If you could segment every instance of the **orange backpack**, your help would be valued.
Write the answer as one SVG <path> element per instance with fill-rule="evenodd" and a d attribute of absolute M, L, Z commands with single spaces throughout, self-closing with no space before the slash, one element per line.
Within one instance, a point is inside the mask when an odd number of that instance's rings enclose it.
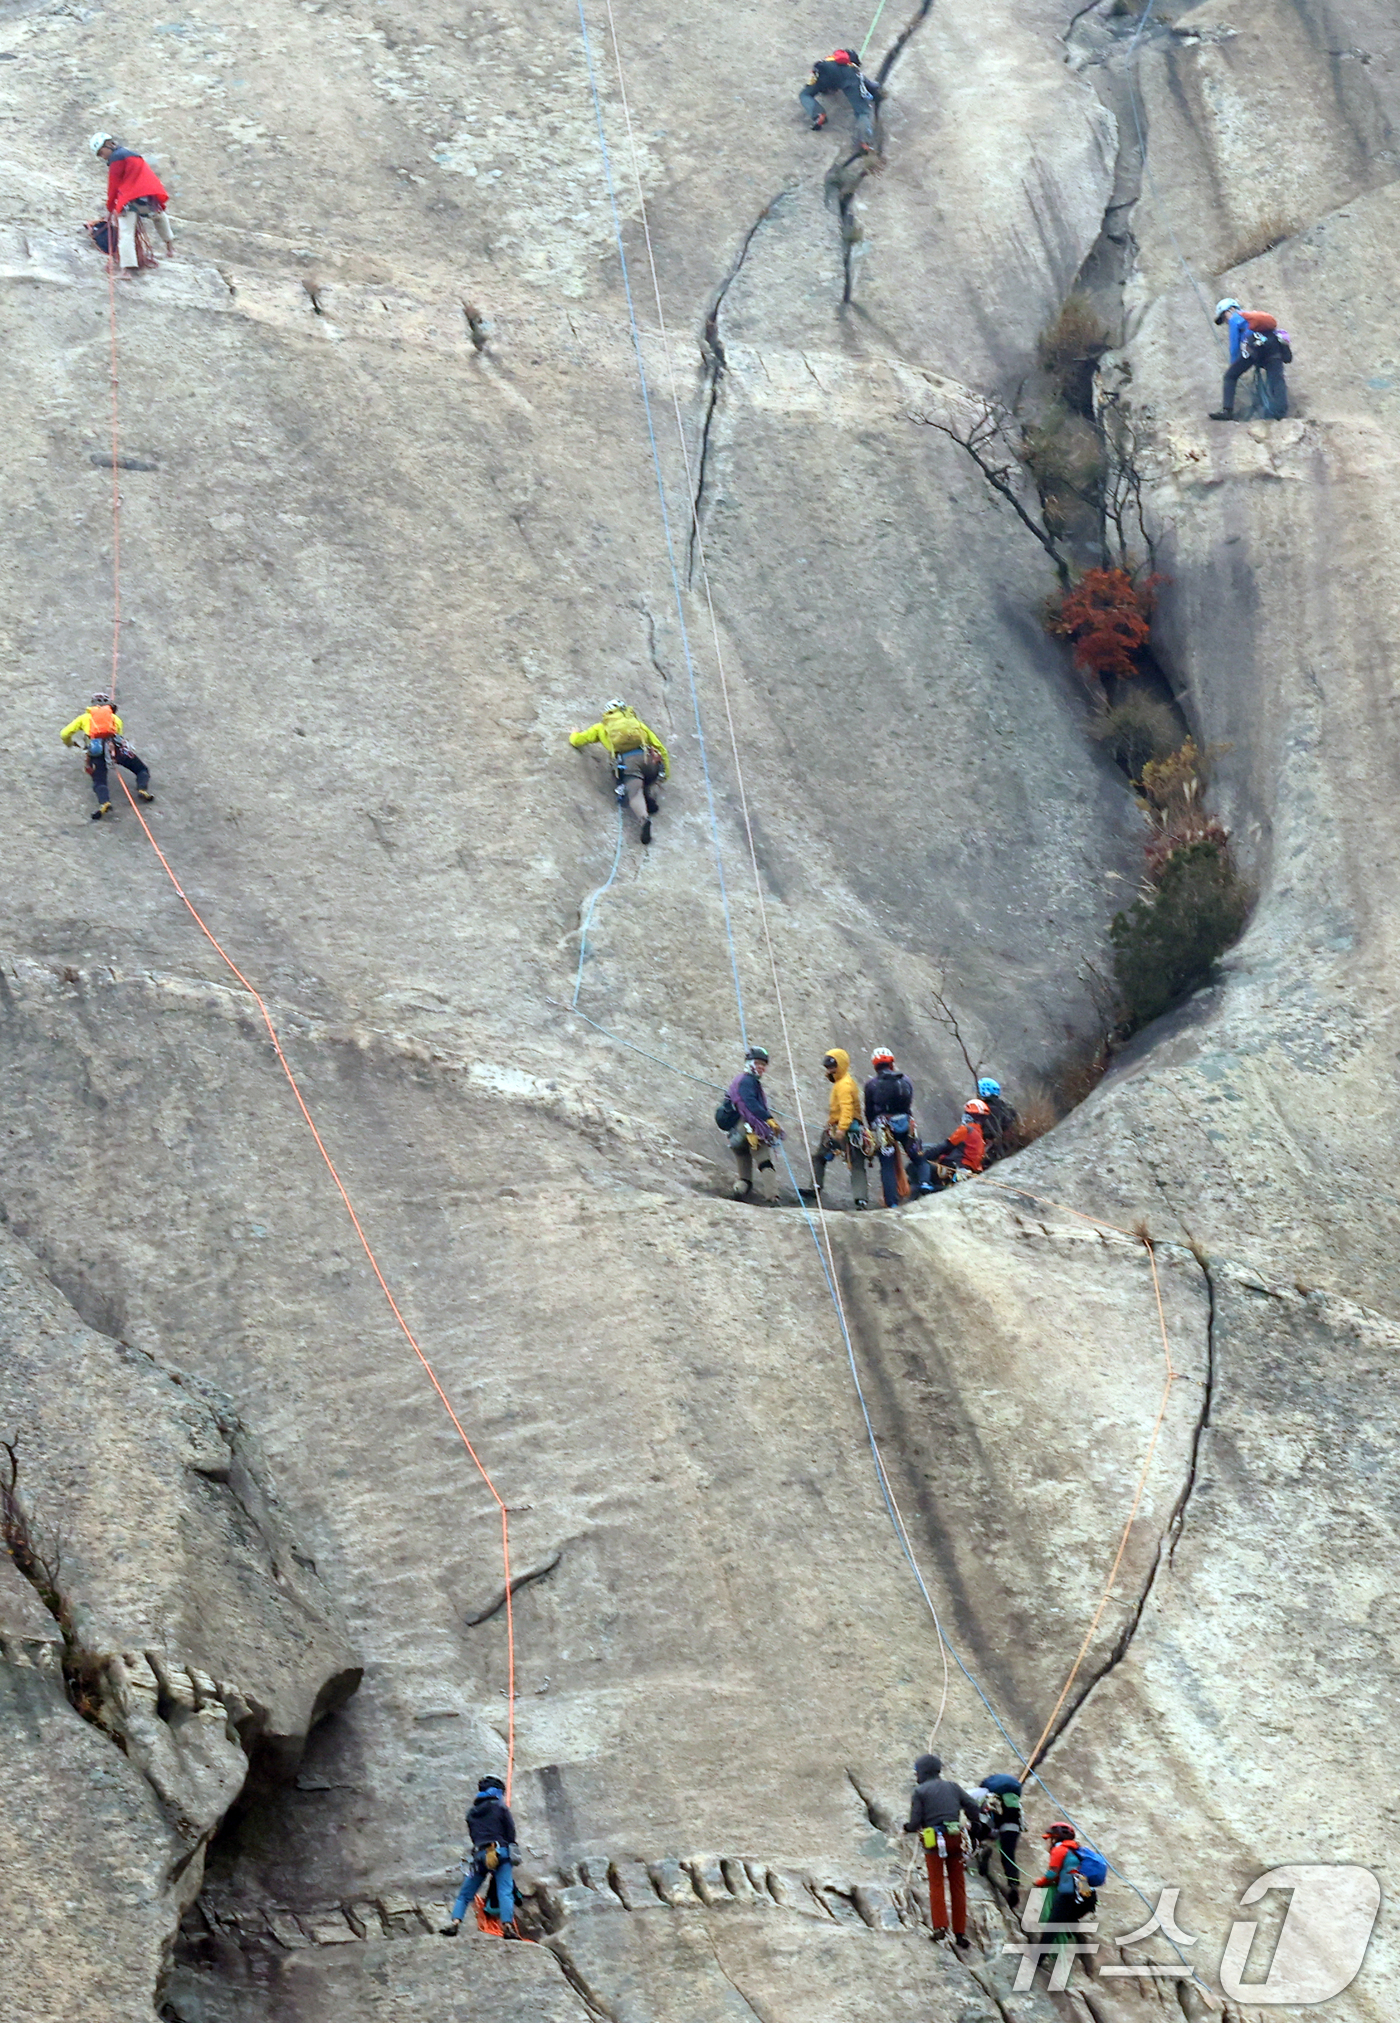
<path fill-rule="evenodd" d="M 117 734 L 117 723 L 115 714 L 112 708 L 106 705 L 98 705 L 91 708 L 88 713 L 89 721 L 88 736 L 94 740 L 104 740 L 112 738 Z"/>

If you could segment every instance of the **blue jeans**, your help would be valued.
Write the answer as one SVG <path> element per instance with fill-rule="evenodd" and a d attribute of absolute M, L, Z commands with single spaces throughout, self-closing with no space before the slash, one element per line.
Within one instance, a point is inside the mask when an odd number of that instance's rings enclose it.
<path fill-rule="evenodd" d="M 486 1865 L 485 1850 L 474 1850 L 472 1863 L 452 1908 L 452 1921 L 460 1921 L 467 1907 L 485 1887 L 492 1873 Z M 502 1855 L 494 1872 L 500 1917 L 503 1924 L 513 1923 L 515 1914 L 515 1899 L 511 1862 Z"/>

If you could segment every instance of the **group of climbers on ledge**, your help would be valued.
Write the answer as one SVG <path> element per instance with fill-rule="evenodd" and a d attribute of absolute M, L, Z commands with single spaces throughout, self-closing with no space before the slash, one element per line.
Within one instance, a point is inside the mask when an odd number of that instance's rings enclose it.
<path fill-rule="evenodd" d="M 951 1937 L 959 1951 L 968 1951 L 966 1865 L 974 1855 L 980 1875 L 995 1888 L 991 1862 L 999 1856 L 1003 1891 L 1010 1911 L 1018 1911 L 1024 1883 L 1017 1850 L 1023 1828 L 1021 1779 L 1006 1772 L 991 1772 L 970 1792 L 944 1775 L 940 1757 L 927 1753 L 916 1759 L 910 1814 L 901 1831 L 920 1836 L 928 1879 L 930 1923 L 935 1942 Z M 463 1861 L 464 1879 L 440 1934 L 455 1938 L 469 1906 L 481 1898 L 479 1922 L 499 1921 L 503 1938 L 522 1937 L 516 1918 L 516 1825 L 499 1775 L 482 1776 L 466 1817 L 470 1847 Z M 1042 1836 L 1049 1848 L 1045 1870 L 1030 1886 L 1043 1889 L 1037 1920 L 1043 1932 L 1068 1932 L 1096 1909 L 1096 1890 L 1106 1878 L 1106 1865 L 1067 1822 L 1055 1822 Z"/>
<path fill-rule="evenodd" d="M 830 1086 L 828 1121 L 811 1156 L 815 1186 L 802 1191 L 821 1201 L 826 1172 L 833 1159 L 842 1159 L 849 1169 L 854 1209 L 868 1208 L 867 1169 L 878 1159 L 885 1208 L 892 1208 L 912 1194 L 929 1195 L 982 1172 L 985 1166 L 1016 1148 L 1017 1114 L 992 1077 L 979 1077 L 977 1095 L 964 1104 L 960 1122 L 940 1143 L 926 1148 L 918 1137 L 912 1116 L 914 1093 L 910 1079 L 898 1070 L 892 1051 L 878 1046 L 871 1055 L 872 1074 L 862 1090 L 851 1072 L 848 1051 L 833 1046 L 822 1058 L 822 1070 Z M 733 1196 L 746 1200 L 753 1195 L 755 1160 L 759 1173 L 774 1170 L 773 1152 L 784 1133 L 762 1086 L 771 1059 L 765 1046 L 749 1045 L 743 1069 L 731 1082 L 715 1112 L 716 1126 L 725 1132 L 737 1165 Z"/>

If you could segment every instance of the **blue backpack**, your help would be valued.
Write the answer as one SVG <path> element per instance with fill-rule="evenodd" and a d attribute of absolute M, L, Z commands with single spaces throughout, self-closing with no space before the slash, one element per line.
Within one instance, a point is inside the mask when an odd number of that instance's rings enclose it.
<path fill-rule="evenodd" d="M 1078 1849 L 1078 1870 L 1092 1889 L 1096 1889 L 1107 1883 L 1108 1867 L 1105 1858 L 1094 1849 L 1081 1845 Z"/>

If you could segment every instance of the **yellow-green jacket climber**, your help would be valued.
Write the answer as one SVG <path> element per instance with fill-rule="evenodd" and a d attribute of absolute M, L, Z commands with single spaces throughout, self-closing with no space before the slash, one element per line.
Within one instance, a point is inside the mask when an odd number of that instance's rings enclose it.
<path fill-rule="evenodd" d="M 600 722 L 588 729 L 571 731 L 570 742 L 576 749 L 598 742 L 609 754 L 614 769 L 615 792 L 619 807 L 629 804 L 640 823 L 640 841 L 648 846 L 652 838 L 651 819 L 659 810 L 657 794 L 660 784 L 669 778 L 669 756 L 662 741 L 623 700 L 610 701 Z"/>
<path fill-rule="evenodd" d="M 632 751 L 650 747 L 660 754 L 662 765 L 661 778 L 669 778 L 669 755 L 660 738 L 642 721 L 631 707 L 622 703 L 613 703 L 608 706 L 601 721 L 587 730 L 570 733 L 570 745 L 580 748 L 594 742 L 602 743 L 615 759 Z"/>

